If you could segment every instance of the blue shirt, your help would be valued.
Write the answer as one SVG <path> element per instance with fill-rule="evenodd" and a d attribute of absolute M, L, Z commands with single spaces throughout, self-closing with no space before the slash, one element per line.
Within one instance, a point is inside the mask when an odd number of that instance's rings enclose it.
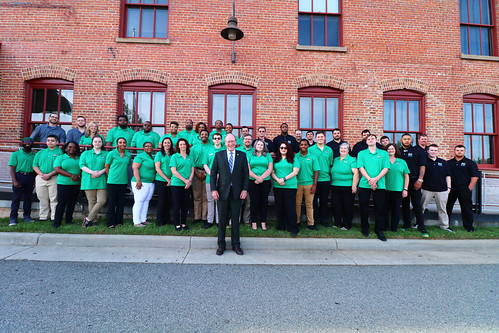
<path fill-rule="evenodd" d="M 43 124 L 38 126 L 37 126 L 33 132 L 30 136 L 34 141 L 37 141 L 36 138 L 39 137 L 39 142 L 46 142 L 48 136 L 50 135 L 54 135 L 58 137 L 59 143 L 65 143 L 66 141 L 66 134 L 65 130 L 60 127 L 61 126 L 52 127 L 47 124 Z"/>
<path fill-rule="evenodd" d="M 73 141 L 74 142 L 79 143 L 81 138 L 85 133 L 85 130 L 84 132 L 80 132 L 77 126 L 68 131 L 67 134 L 66 141 L 69 142 Z"/>

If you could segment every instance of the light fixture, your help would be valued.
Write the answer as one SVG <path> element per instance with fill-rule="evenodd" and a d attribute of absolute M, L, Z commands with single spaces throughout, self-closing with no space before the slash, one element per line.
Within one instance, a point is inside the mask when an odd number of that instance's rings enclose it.
<path fill-rule="evenodd" d="M 243 38 L 244 34 L 242 30 L 238 28 L 237 23 L 237 19 L 235 16 L 235 0 L 232 0 L 232 16 L 229 17 L 227 27 L 222 30 L 221 32 L 221 36 L 225 39 L 233 42 L 232 49 L 231 60 L 232 58 L 232 64 L 236 62 L 235 52 L 234 50 L 235 44 L 234 42 Z"/>

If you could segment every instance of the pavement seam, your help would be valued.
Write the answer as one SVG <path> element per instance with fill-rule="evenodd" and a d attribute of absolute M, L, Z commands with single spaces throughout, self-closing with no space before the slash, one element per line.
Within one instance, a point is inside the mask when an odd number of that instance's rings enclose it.
<path fill-rule="evenodd" d="M 340 249 L 339 253 L 340 253 L 348 259 L 352 261 L 353 262 L 355 266 L 359 266 L 359 264 L 354 260 L 342 251 Z"/>
<path fill-rule="evenodd" d="M 186 253 L 185 256 L 184 256 L 181 264 L 185 264 L 186 259 L 190 252 L 192 247 L 192 237 L 189 237 L 189 245 Z"/>
<path fill-rule="evenodd" d="M 3 258 L 3 260 L 19 260 L 17 259 L 9 259 L 9 258 L 18 254 L 25 251 L 29 250 L 34 249 L 35 246 L 29 246 L 27 247 L 22 249 Z"/>

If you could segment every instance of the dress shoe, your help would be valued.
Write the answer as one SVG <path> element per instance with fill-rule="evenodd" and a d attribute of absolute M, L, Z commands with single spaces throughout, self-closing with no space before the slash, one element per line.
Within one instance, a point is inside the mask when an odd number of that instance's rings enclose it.
<path fill-rule="evenodd" d="M 186 230 L 190 230 L 190 228 L 186 225 L 185 225 L 181 227 L 183 228 L 181 229 Z"/>
<path fill-rule="evenodd" d="M 322 221 L 319 223 L 325 227 L 329 227 L 330 226 L 329 223 L 326 222 L 326 221 Z"/>
<path fill-rule="evenodd" d="M 219 247 L 216 251 L 216 255 L 223 255 L 223 254 L 225 250 L 226 249 L 222 248 Z"/>
<path fill-rule="evenodd" d="M 376 233 L 376 234 L 379 240 L 383 241 L 387 241 L 386 237 L 384 236 L 383 232 L 379 231 L 377 232 Z"/>
<path fill-rule="evenodd" d="M 369 232 L 367 230 L 363 230 L 362 233 L 362 234 L 364 237 L 368 237 L 369 236 Z"/>
<path fill-rule="evenodd" d="M 243 255 L 244 253 L 242 249 L 238 246 L 234 246 L 236 247 L 233 247 L 233 251 L 238 255 Z"/>
<path fill-rule="evenodd" d="M 212 223 L 204 222 L 203 226 L 202 227 L 203 229 L 207 229 L 212 227 L 213 225 Z"/>
<path fill-rule="evenodd" d="M 311 230 L 318 231 L 318 229 L 315 225 L 311 225 L 306 227 Z"/>

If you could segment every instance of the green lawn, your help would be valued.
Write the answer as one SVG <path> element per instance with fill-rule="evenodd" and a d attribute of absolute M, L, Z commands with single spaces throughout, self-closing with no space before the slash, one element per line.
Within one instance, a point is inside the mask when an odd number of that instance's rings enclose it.
<path fill-rule="evenodd" d="M 172 225 L 157 227 L 154 223 L 143 228 L 135 228 L 130 219 L 125 220 L 124 226 L 108 229 L 105 223 L 105 219 L 100 219 L 98 226 L 82 228 L 80 220 L 74 220 L 74 224 L 70 225 L 63 224 L 59 229 L 54 229 L 50 222 L 36 222 L 34 223 L 24 222 L 21 218 L 16 226 L 8 226 L 9 218 L 0 218 L 0 232 L 21 232 L 44 233 L 90 234 L 115 234 L 138 235 L 171 235 L 216 237 L 217 233 L 217 228 L 203 229 L 201 224 L 193 224 L 189 220 L 187 224 L 192 230 L 177 232 Z M 453 227 L 454 233 L 440 230 L 438 226 L 431 226 L 426 228 L 430 235 L 430 239 L 499 239 L 499 227 L 477 227 L 474 233 L 470 233 L 466 231 L 461 227 Z M 314 231 L 307 229 L 306 224 L 301 224 L 298 238 L 364 238 L 360 231 L 360 225 L 355 225 L 350 231 L 343 231 L 338 228 L 328 227 L 330 228 L 320 227 L 318 231 Z M 268 231 L 264 231 L 259 228 L 256 232 L 249 225 L 241 225 L 240 232 L 242 237 L 259 237 L 282 238 L 291 238 L 290 232 L 276 230 L 276 221 L 267 222 Z M 423 239 L 417 229 L 411 229 L 406 231 L 390 232 L 385 232 L 387 239 Z M 375 239 L 376 237 L 372 231 L 373 227 L 371 225 L 371 233 L 369 238 Z"/>

